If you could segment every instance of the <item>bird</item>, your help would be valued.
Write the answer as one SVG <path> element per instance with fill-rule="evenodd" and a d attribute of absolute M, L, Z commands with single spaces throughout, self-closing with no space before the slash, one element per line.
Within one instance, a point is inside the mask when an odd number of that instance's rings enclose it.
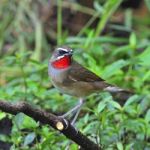
<path fill-rule="evenodd" d="M 48 63 L 48 75 L 50 76 L 52 84 L 62 93 L 77 97 L 79 100 L 78 104 L 62 116 L 62 117 L 66 117 L 70 114 L 74 112 L 75 112 L 75 115 L 71 123 L 74 124 L 77 118 L 83 104 L 85 97 L 86 97 L 93 93 L 97 93 L 103 91 L 107 91 L 112 93 L 117 92 L 121 92 L 125 90 L 113 85 L 108 83 L 103 79 L 91 71 L 84 67 L 76 61 L 73 58 L 73 51 L 70 47 L 66 46 L 58 46 L 60 47 L 56 47 Z"/>

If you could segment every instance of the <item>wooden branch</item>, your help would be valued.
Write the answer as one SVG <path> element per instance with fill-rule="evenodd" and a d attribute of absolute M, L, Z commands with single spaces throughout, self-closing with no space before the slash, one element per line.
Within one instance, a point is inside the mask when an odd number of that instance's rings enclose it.
<path fill-rule="evenodd" d="M 40 122 L 44 124 L 49 124 L 50 126 L 64 134 L 65 136 L 73 141 L 79 145 L 82 149 L 89 150 L 101 150 L 99 146 L 89 139 L 79 131 L 72 126 L 66 119 L 58 117 L 41 109 L 35 108 L 32 107 L 32 106 L 25 102 L 18 102 L 17 104 L 13 104 L 9 102 L 2 100 L 0 100 L 0 110 L 1 110 L 8 113 L 15 115 L 21 112 L 29 116 L 35 120 Z"/>

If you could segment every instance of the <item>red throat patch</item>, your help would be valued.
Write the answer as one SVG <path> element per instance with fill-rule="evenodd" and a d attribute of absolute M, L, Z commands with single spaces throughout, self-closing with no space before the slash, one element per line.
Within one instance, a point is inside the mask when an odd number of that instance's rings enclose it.
<path fill-rule="evenodd" d="M 52 61 L 52 66 L 55 68 L 60 69 L 64 69 L 70 66 L 71 62 L 71 57 L 69 56 L 65 56 L 61 58 L 53 62 Z"/>

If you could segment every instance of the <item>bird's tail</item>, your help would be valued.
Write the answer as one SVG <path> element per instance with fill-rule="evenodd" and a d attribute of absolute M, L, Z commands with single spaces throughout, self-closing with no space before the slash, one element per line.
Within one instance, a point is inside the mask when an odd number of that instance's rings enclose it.
<path fill-rule="evenodd" d="M 107 91 L 112 93 L 121 92 L 126 92 L 128 91 L 115 86 L 109 86 L 105 88 L 104 91 Z"/>
<path fill-rule="evenodd" d="M 135 93 L 129 90 L 122 89 L 118 87 L 114 86 L 109 86 L 105 88 L 104 91 L 107 91 L 111 93 L 115 99 L 117 101 L 122 105 L 125 103 L 128 98 L 134 94 Z"/>

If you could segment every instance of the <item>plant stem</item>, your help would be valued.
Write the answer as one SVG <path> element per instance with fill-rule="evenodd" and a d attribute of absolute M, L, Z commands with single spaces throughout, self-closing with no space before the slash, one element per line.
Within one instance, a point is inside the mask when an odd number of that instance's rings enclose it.
<path fill-rule="evenodd" d="M 103 11 L 104 10 L 100 20 L 97 26 L 95 33 L 95 37 L 98 37 L 100 35 L 104 28 L 106 24 L 110 17 L 111 15 L 112 17 L 112 15 L 119 6 L 121 4 L 122 0 L 109 0 L 105 3 L 104 7 Z"/>
<path fill-rule="evenodd" d="M 57 45 L 60 45 L 62 42 L 62 0 L 57 0 Z"/>

